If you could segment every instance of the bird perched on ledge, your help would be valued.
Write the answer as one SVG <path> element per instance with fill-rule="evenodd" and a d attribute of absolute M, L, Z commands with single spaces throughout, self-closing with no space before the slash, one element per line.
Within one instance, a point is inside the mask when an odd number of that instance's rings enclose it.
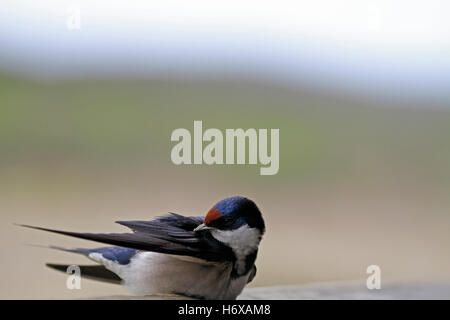
<path fill-rule="evenodd" d="M 80 248 L 69 249 L 57 247 L 52 248 L 85 255 L 100 265 L 80 266 L 81 276 L 97 280 L 123 284 L 133 295 L 177 294 L 200 299 L 235 299 L 256 274 L 255 262 L 260 241 L 265 231 L 265 225 L 260 211 L 254 202 L 244 197 L 234 196 L 220 201 L 213 206 L 204 217 L 187 217 L 174 213 L 149 221 L 118 221 L 116 222 L 131 229 L 133 233 L 112 233 L 108 234 L 80 233 L 23 225 L 27 227 L 109 244 L 113 246 L 92 249 Z M 46 264 L 50 267 L 66 272 L 68 265 Z"/>

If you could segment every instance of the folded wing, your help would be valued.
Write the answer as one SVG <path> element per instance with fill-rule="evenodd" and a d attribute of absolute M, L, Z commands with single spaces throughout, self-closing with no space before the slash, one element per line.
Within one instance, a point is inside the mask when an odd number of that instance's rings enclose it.
<path fill-rule="evenodd" d="M 189 256 L 216 262 L 233 261 L 234 257 L 232 250 L 215 239 L 207 232 L 194 232 L 193 230 L 203 222 L 203 217 L 186 217 L 171 212 L 170 214 L 151 221 L 118 221 L 118 223 L 131 229 L 133 233 L 83 233 L 57 230 L 53 229 L 24 225 L 22 226 L 31 228 L 98 242 L 129 248 L 146 251 L 150 251 L 168 254 Z"/>

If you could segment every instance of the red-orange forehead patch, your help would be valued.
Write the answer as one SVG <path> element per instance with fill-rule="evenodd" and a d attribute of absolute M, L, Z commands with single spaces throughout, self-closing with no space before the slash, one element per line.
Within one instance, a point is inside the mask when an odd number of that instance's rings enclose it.
<path fill-rule="evenodd" d="M 212 207 L 208 212 L 206 216 L 205 215 L 204 223 L 207 224 L 221 217 L 223 215 L 214 207 Z"/>

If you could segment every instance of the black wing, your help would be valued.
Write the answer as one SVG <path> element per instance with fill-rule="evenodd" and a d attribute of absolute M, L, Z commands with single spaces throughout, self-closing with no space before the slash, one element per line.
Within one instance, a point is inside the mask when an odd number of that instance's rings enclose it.
<path fill-rule="evenodd" d="M 203 222 L 203 217 L 187 217 L 172 213 L 171 214 L 149 221 L 118 221 L 117 223 L 126 226 L 131 229 L 134 233 L 82 233 L 57 230 L 25 225 L 22 226 L 40 230 L 47 231 L 83 239 L 124 247 L 146 251 L 150 251 L 168 254 L 188 256 L 194 257 L 210 261 L 221 262 L 234 260 L 234 255 L 231 249 L 213 238 L 210 233 L 204 231 L 196 232 L 192 231 Z"/>

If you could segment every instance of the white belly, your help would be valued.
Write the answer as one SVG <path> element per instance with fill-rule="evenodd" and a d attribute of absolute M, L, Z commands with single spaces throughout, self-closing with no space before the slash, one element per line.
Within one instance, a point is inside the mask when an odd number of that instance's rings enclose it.
<path fill-rule="evenodd" d="M 132 259 L 129 265 L 106 265 L 107 268 L 116 273 L 124 280 L 124 284 L 132 294 L 137 295 L 172 294 L 180 294 L 195 297 L 202 297 L 208 299 L 235 299 L 241 292 L 247 283 L 249 274 L 233 279 L 230 278 L 232 267 L 231 263 L 213 263 L 198 259 L 189 257 L 175 256 L 151 252 L 139 252 Z"/>

